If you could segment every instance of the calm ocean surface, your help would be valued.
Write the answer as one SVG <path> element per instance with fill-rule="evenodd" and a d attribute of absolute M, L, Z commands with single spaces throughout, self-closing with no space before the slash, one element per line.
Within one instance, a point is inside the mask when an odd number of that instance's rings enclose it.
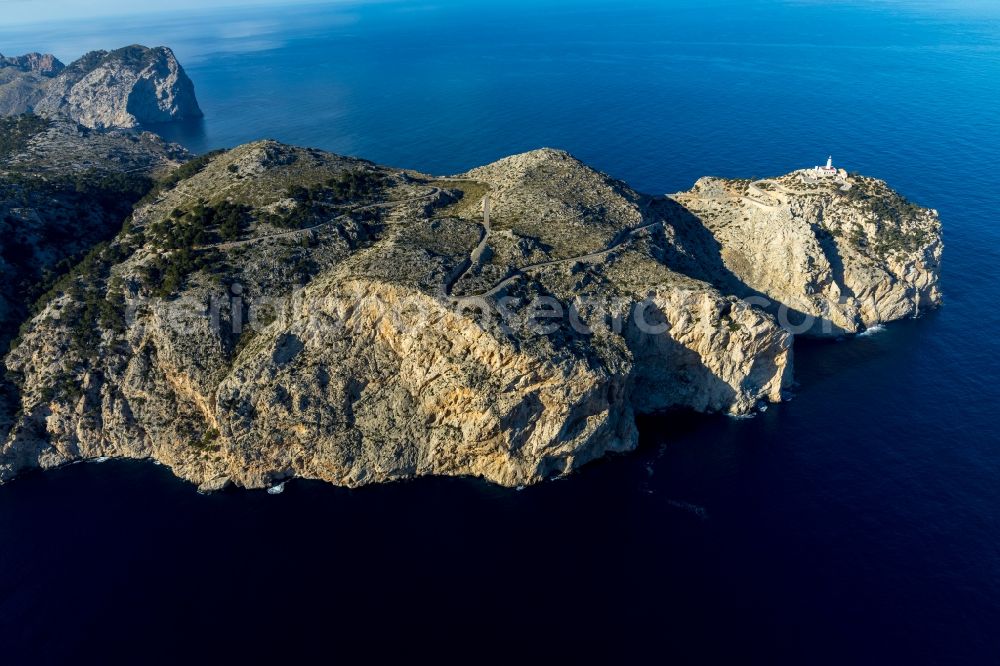
<path fill-rule="evenodd" d="M 868 336 L 837 343 L 796 344 L 797 398 L 748 420 L 675 414 L 643 421 L 641 451 L 592 465 L 573 477 L 517 492 L 470 480 L 429 479 L 350 491 L 298 480 L 280 496 L 238 491 L 203 497 L 160 466 L 124 462 L 79 465 L 25 477 L 0 491 L 0 660 L 67 661 L 78 655 L 136 663 L 313 655 L 329 661 L 456 650 L 469 656 L 631 658 L 731 663 L 1000 664 L 1000 7 L 991 2 L 772 2 L 724 0 L 631 3 L 523 2 L 472 5 L 446 0 L 144 17 L 107 22 L 0 27 L 0 52 L 52 51 L 68 62 L 86 50 L 135 43 L 172 45 L 194 81 L 206 118 L 169 134 L 197 151 L 271 137 L 443 175 L 538 146 L 559 147 L 649 193 L 685 190 L 699 175 L 764 176 L 818 163 L 832 152 L 836 164 L 883 178 L 916 202 L 939 209 L 945 228 L 944 308 Z"/>

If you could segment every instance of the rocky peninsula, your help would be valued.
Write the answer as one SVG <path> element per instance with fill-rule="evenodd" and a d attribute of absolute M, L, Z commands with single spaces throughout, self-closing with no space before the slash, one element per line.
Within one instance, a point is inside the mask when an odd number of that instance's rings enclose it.
<path fill-rule="evenodd" d="M 539 149 L 445 178 L 269 141 L 260 141 L 192 160 L 161 175 L 110 242 L 96 247 L 36 304 L 5 360 L 17 407 L 0 450 L 0 479 L 9 480 L 24 470 L 107 456 L 157 460 L 207 491 L 231 485 L 260 489 L 297 476 L 350 486 L 428 475 L 474 475 L 512 487 L 567 473 L 604 454 L 636 447 L 635 414 L 675 408 L 742 414 L 781 399 L 791 380 L 794 335 L 840 336 L 925 311 L 939 304 L 940 224 L 936 212 L 911 204 L 878 179 L 843 173 L 820 179 L 807 170 L 763 181 L 703 178 L 689 191 L 667 196 L 645 195 L 557 150 Z"/>

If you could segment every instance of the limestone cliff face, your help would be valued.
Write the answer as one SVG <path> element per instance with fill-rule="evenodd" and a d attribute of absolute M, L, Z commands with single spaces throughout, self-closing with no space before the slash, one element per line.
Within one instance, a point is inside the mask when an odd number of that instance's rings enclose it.
<path fill-rule="evenodd" d="M 743 296 L 762 295 L 794 332 L 822 336 L 856 333 L 875 325 L 911 316 L 940 304 L 938 280 L 942 246 L 938 212 L 911 204 L 879 180 L 840 172 L 836 178 L 815 178 L 810 171 L 801 171 L 779 178 L 755 182 L 702 178 L 692 190 L 673 197 L 690 217 L 710 232 L 715 248 L 702 248 L 699 258 L 703 271 L 718 283 L 728 283 L 732 291 Z"/>
<path fill-rule="evenodd" d="M 779 401 L 792 378 L 792 337 L 767 310 L 737 297 L 734 287 L 756 280 L 762 286 L 795 284 L 762 278 L 724 257 L 728 248 L 748 248 L 756 237 L 748 231 L 724 237 L 709 220 L 700 225 L 692 199 L 645 196 L 557 150 L 532 151 L 458 176 L 437 178 L 271 142 L 257 142 L 208 159 L 135 213 L 129 226 L 34 318 L 5 362 L 19 389 L 20 414 L 0 452 L 0 480 L 26 469 L 103 456 L 154 458 L 209 491 L 231 484 L 261 488 L 295 476 L 352 486 L 430 474 L 477 476 L 512 487 L 567 473 L 608 452 L 630 450 L 637 442 L 634 414 L 678 407 L 708 412 L 748 413 L 765 401 Z M 760 245 L 784 256 L 819 257 L 824 251 L 790 230 Z M 824 224 L 853 222 L 855 213 L 824 203 Z M 884 264 L 859 251 L 851 270 L 878 275 Z M 483 220 L 481 196 L 491 195 L 491 223 Z M 884 242 L 883 227 L 874 229 L 871 243 Z M 875 293 L 884 313 L 888 297 Z M 794 215 L 816 215 L 811 206 Z"/>
<path fill-rule="evenodd" d="M 631 402 L 638 413 L 656 411 L 668 406 L 685 406 L 701 412 L 749 413 L 763 400 L 780 403 L 783 391 L 792 381 L 792 338 L 787 332 L 775 326 L 773 320 L 761 312 L 732 297 L 725 297 L 713 290 L 659 289 L 647 301 L 650 322 L 662 324 L 664 335 L 647 335 L 632 325 L 624 335 L 633 356 Z"/>
<path fill-rule="evenodd" d="M 165 47 L 149 48 L 135 45 L 109 52 L 101 51 L 92 52 L 65 67 L 51 56 L 42 56 L 38 54 L 5 59 L 8 68 L 0 68 L 0 113 L 7 115 L 30 112 L 50 118 L 67 117 L 86 127 L 95 129 L 118 128 L 132 128 L 140 125 L 199 118 L 203 115 L 195 97 L 193 85 L 171 50 Z"/>
<path fill-rule="evenodd" d="M 669 303 L 672 293 L 654 301 L 671 329 L 666 337 L 646 336 L 635 330 L 599 363 L 592 354 L 564 347 L 544 336 L 530 344 L 453 311 L 438 299 L 398 285 L 367 281 L 321 279 L 290 302 L 289 309 L 252 339 L 235 359 L 227 358 L 224 339 L 202 318 L 192 318 L 179 327 L 167 308 L 154 308 L 124 335 L 97 363 L 79 377 L 80 391 L 67 391 L 65 366 L 73 344 L 54 321 L 30 334 L 8 359 L 9 369 L 24 377 L 23 417 L 11 437 L 0 473 L 11 475 L 24 468 L 103 456 L 151 457 L 170 465 L 177 474 L 211 490 L 232 482 L 245 487 L 263 487 L 289 477 L 313 478 L 350 486 L 429 474 L 476 475 L 504 485 L 522 485 L 567 472 L 608 452 L 630 450 L 638 443 L 633 413 L 680 405 L 706 410 L 748 410 L 761 398 L 778 399 L 788 373 L 789 337 L 760 314 L 739 305 L 731 314 L 740 332 L 721 331 L 699 317 L 717 315 L 718 304 L 704 293 L 684 303 Z M 69 303 L 57 303 L 47 316 L 53 317 Z"/>

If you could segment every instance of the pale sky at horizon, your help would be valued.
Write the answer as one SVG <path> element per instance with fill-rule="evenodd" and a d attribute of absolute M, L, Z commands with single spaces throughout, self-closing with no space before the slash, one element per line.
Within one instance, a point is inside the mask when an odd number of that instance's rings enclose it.
<path fill-rule="evenodd" d="M 345 6 L 380 2 L 385 0 L 213 0 L 209 2 L 202 0 L 143 0 L 139 2 L 132 0 L 106 0 L 96 3 L 91 0 L 0 0 L 0 28 L 11 25 L 93 18 L 138 16 L 157 13 L 247 7 L 256 8 L 274 6 L 319 5 Z"/>
<path fill-rule="evenodd" d="M 162 13 L 209 12 L 220 9 L 245 7 L 249 9 L 260 9 L 270 7 L 284 7 L 328 5 L 347 8 L 351 6 L 394 3 L 405 4 L 408 0 L 158 0 L 106 0 L 96 3 L 92 0 L 0 0 L 0 31 L 7 27 L 30 24 L 36 25 L 86 19 L 135 17 Z M 794 4 L 836 4 L 841 2 L 859 5 L 869 4 L 902 10 L 911 9 L 984 12 L 995 14 L 1000 6 L 999 0 L 772 0 L 777 3 Z"/>

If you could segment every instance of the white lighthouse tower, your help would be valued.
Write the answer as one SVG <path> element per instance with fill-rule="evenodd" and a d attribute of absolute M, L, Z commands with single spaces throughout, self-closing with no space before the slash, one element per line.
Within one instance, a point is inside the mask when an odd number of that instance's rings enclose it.
<path fill-rule="evenodd" d="M 816 166 L 813 170 L 817 176 L 833 176 L 837 175 L 837 170 L 832 163 L 832 155 L 829 156 L 825 166 Z"/>

